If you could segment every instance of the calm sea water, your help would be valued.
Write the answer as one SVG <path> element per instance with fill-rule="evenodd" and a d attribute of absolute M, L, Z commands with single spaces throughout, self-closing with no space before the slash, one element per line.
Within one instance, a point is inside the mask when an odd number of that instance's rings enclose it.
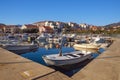
<path fill-rule="evenodd" d="M 59 49 L 54 49 L 56 48 L 47 50 L 44 48 L 40 48 L 35 52 L 31 52 L 23 54 L 20 55 L 22 56 L 29 59 L 39 63 L 43 65 L 46 65 L 42 58 L 43 55 L 56 54 L 60 53 L 59 52 Z M 68 52 L 70 52 L 74 51 L 74 48 L 71 48 L 63 47 L 62 50 L 63 53 Z"/>
<path fill-rule="evenodd" d="M 45 48 L 40 48 L 36 52 L 29 52 L 29 53 L 21 54 L 21 56 L 25 57 L 26 58 L 30 59 L 31 60 L 35 61 L 34 61 L 43 65 L 47 66 L 43 60 L 42 58 L 43 55 L 49 55 L 49 54 L 58 54 L 59 53 L 59 49 L 49 49 L 49 50 L 47 50 Z M 73 74 L 80 70 L 82 67 L 78 67 L 76 69 L 73 69 L 68 71 L 68 70 L 66 71 L 58 69 L 67 75 L 69 76 L 72 76 Z M 65 52 L 72 52 L 72 51 L 75 51 L 74 48 L 71 47 L 64 47 L 62 49 L 63 55 Z M 100 53 L 104 52 L 105 50 L 101 48 L 101 49 L 99 49 L 99 51 Z M 99 54 L 96 54 L 96 53 L 93 54 L 93 57 L 96 58 Z M 85 64 L 86 62 L 85 63 L 82 63 L 82 64 Z M 80 63 L 81 64 L 81 63 Z M 78 65 L 78 64 L 77 65 Z M 75 65 L 76 66 L 76 65 Z"/>

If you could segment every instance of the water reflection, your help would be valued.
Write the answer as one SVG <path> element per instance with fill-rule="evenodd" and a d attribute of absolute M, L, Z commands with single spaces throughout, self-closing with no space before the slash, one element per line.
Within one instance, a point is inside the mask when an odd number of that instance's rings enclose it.
<path fill-rule="evenodd" d="M 39 63 L 43 65 L 47 66 L 42 58 L 43 55 L 56 54 L 60 53 L 59 52 L 59 49 L 51 49 L 47 50 L 44 48 L 40 48 L 35 52 L 30 52 L 25 54 L 21 54 L 21 56 L 22 56 L 29 59 Z M 51 66 L 50 67 L 56 70 L 58 70 L 69 76 L 71 76 L 80 70 L 89 63 L 92 59 L 90 60 L 86 60 L 82 62 L 72 65 L 63 66 L 59 67 Z M 62 50 L 63 54 L 67 52 L 70 52 L 75 51 L 74 48 L 70 47 L 63 47 Z M 101 53 L 104 52 L 104 49 L 100 48 L 102 49 L 100 49 L 97 51 L 94 50 L 94 54 L 92 55 L 94 59 L 95 58 L 100 54 L 97 53 Z M 85 49 L 80 49 L 83 50 L 85 51 Z M 91 49 L 87 50 L 87 51 L 91 51 L 89 50 Z"/>
<path fill-rule="evenodd" d="M 57 48 L 47 50 L 44 48 L 40 48 L 35 52 L 30 52 L 25 54 L 21 54 L 21 56 L 22 56 L 29 59 L 39 63 L 43 65 L 46 65 L 43 59 L 42 58 L 43 55 L 56 54 L 60 53 L 59 52 L 59 49 L 55 49 Z M 70 47 L 72 48 L 63 47 L 62 50 L 63 53 L 75 51 L 74 48 Z"/>

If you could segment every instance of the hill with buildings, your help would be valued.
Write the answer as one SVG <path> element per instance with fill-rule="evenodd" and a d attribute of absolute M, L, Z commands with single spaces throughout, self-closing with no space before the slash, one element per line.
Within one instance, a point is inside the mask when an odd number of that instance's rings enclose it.
<path fill-rule="evenodd" d="M 68 32 L 84 33 L 85 31 L 85 33 L 89 32 L 96 33 L 101 33 L 108 32 L 108 33 L 112 32 L 116 33 L 115 32 L 117 33 L 120 32 L 120 22 L 110 24 L 103 26 L 97 26 L 84 23 L 78 24 L 80 23 L 70 22 L 66 22 L 56 21 L 52 21 L 46 20 L 48 21 L 41 21 L 30 24 L 18 25 L 8 25 L 1 23 L 0 24 L 0 32 L 6 32 L 4 33 L 8 32 L 12 33 L 15 32 L 19 32 L 26 31 L 30 32 L 33 31 L 38 32 L 39 30 L 39 33 L 43 32 L 47 32 L 51 33 L 56 32 L 62 32 L 60 31 L 64 28 L 65 31 Z"/>

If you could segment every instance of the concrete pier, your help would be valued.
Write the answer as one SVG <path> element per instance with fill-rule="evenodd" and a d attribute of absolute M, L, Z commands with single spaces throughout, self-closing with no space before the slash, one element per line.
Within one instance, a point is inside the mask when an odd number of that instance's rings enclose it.
<path fill-rule="evenodd" d="M 55 71 L 55 70 L 42 65 L 32 61 L 24 58 L 20 56 L 8 51 L 4 49 L 0 48 L 0 80 L 34 80 L 38 79 L 42 80 L 40 79 L 45 80 L 71 80 L 70 78 L 65 75 L 64 75 L 58 71 Z"/>
<path fill-rule="evenodd" d="M 120 46 L 120 39 L 116 39 L 110 47 L 103 53 L 98 57 L 95 59 L 82 69 L 76 73 L 71 77 L 69 77 L 60 72 L 37 63 L 30 60 L 24 58 L 20 56 L 8 51 L 4 49 L 0 48 L 0 80 L 120 80 Z"/>
<path fill-rule="evenodd" d="M 103 53 L 98 57 L 91 62 L 80 71 L 73 75 L 72 78 L 76 80 L 120 80 L 120 39 L 116 39 L 110 47 Z"/>

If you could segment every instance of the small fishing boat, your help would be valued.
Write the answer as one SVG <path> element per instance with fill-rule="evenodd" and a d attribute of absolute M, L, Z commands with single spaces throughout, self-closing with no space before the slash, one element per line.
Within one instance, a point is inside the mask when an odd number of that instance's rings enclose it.
<path fill-rule="evenodd" d="M 92 58 L 92 54 L 93 53 L 89 52 L 75 51 L 73 52 L 65 53 L 61 55 L 62 54 L 54 54 L 42 56 L 43 60 L 45 61 L 48 66 L 62 66 L 74 64 L 84 61 L 88 59 L 91 59 Z"/>

